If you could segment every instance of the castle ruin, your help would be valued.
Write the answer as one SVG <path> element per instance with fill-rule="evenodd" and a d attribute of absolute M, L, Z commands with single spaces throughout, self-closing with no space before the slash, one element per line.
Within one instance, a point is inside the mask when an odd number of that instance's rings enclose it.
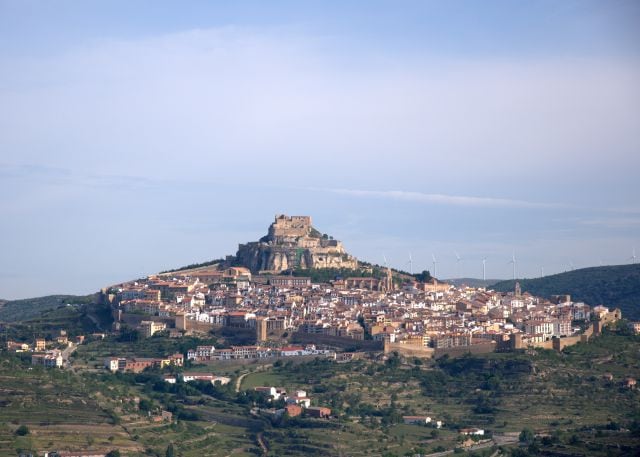
<path fill-rule="evenodd" d="M 357 259 L 346 252 L 341 242 L 318 232 L 312 225 L 311 216 L 295 216 L 277 215 L 274 221 L 270 226 L 267 235 L 256 242 L 240 244 L 236 257 L 238 263 L 248 268 L 254 273 L 266 272 L 277 273 L 290 269 L 357 268 Z"/>

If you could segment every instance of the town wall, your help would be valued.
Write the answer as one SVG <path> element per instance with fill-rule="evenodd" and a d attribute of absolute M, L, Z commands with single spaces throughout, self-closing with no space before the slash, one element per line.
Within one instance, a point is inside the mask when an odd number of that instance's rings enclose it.
<path fill-rule="evenodd" d="M 396 352 L 400 355 L 407 357 L 425 358 L 428 359 L 433 358 L 435 349 L 429 347 L 425 347 L 421 345 L 413 344 L 391 343 L 385 343 L 384 348 L 385 354 Z"/>
<path fill-rule="evenodd" d="M 434 350 L 434 357 L 437 358 L 447 355 L 450 357 L 459 357 L 468 354 L 484 354 L 494 352 L 497 345 L 495 341 L 485 341 L 487 342 L 475 343 L 468 346 L 460 346 L 448 348 L 440 348 Z"/>
<path fill-rule="evenodd" d="M 598 320 L 594 322 L 594 328 L 593 330 L 596 335 L 601 333 L 603 328 L 608 325 L 617 321 L 622 318 L 620 309 L 615 309 L 605 314 Z"/>
<path fill-rule="evenodd" d="M 381 341 L 363 340 L 358 340 L 346 337 L 341 337 L 328 335 L 312 334 L 298 331 L 292 335 L 291 341 L 295 343 L 308 344 L 320 344 L 339 348 L 343 349 L 348 348 L 355 348 L 362 351 L 378 351 L 383 350 L 383 344 Z"/>
<path fill-rule="evenodd" d="M 540 342 L 531 342 L 527 343 L 527 346 L 530 347 L 544 349 L 554 349 L 553 342 L 552 340 L 546 340 L 548 341 Z"/>
<path fill-rule="evenodd" d="M 188 332 L 209 333 L 212 329 L 222 327 L 219 325 L 213 324 L 205 322 L 202 322 L 190 319 L 186 319 L 186 326 L 185 330 Z"/>
<path fill-rule="evenodd" d="M 145 315 L 129 313 L 121 313 L 121 322 L 131 327 L 136 327 L 144 320 L 148 321 L 161 322 L 165 323 L 167 328 L 173 328 L 175 325 L 175 318 L 171 317 L 164 317 Z"/>

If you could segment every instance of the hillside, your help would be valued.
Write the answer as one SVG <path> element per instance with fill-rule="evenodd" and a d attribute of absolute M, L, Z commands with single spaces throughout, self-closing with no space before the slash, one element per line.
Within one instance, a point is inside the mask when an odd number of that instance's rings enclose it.
<path fill-rule="evenodd" d="M 561 456 L 625 457 L 638 454 L 640 447 L 640 390 L 620 388 L 625 377 L 640 377 L 640 338 L 608 330 L 588 343 L 573 346 L 560 353 L 537 349 L 524 353 L 500 353 L 419 361 L 391 355 L 385 360 L 364 357 L 345 364 L 322 359 L 260 365 L 245 365 L 234 362 L 192 367 L 188 370 L 217 373 L 231 378 L 231 382 L 221 387 L 205 382 L 167 384 L 162 378 L 174 368 L 149 369 L 142 373 L 111 373 L 101 368 L 104 357 L 114 354 L 140 353 L 153 358 L 203 343 L 193 339 L 185 341 L 160 335 L 132 343 L 113 338 L 95 339 L 80 346 L 72 356 L 73 370 L 47 370 L 31 365 L 30 354 L 0 352 L 0 408 L 0 456 L 18 455 L 18 449 L 30 449 L 42 456 L 44 449 L 103 455 L 114 448 L 127 457 L 179 455 L 184 457 L 217 456 L 387 456 L 426 455 L 448 450 L 451 455 L 479 456 L 497 455 L 498 446 L 490 441 L 485 448 L 466 453 L 453 450 L 461 445 L 460 428 L 478 427 L 486 431 L 484 438 L 495 438 L 504 457 Z M 254 390 L 255 386 L 278 385 L 289 391 L 304 390 L 319 404 L 332 408 L 332 419 L 296 417 L 273 418 L 266 413 L 272 405 Z M 431 424 L 412 425 L 403 423 L 402 415 L 428 415 L 445 423 L 439 430 Z M 174 424 L 152 421 L 151 417 L 163 410 L 173 412 Z M 516 445 L 521 431 L 531 429 L 527 447 Z M 16 433 L 21 425 L 30 431 L 26 436 Z M 172 442 L 176 452 L 166 451 Z M 264 409 L 256 415 L 256 406 Z"/>
<path fill-rule="evenodd" d="M 95 295 L 82 296 L 66 295 L 52 295 L 48 296 L 9 301 L 0 306 L 0 321 L 9 322 L 13 322 L 31 319 L 40 316 L 43 312 L 54 309 L 69 304 L 75 305 L 91 303 L 95 300 Z"/>
<path fill-rule="evenodd" d="M 622 309 L 623 317 L 633 320 L 640 320 L 640 264 L 608 266 L 586 268 L 535 279 L 519 279 L 523 293 L 527 291 L 534 295 L 546 297 L 556 294 L 570 294 L 573 301 L 582 301 L 593 306 L 601 304 L 610 307 L 616 307 Z M 514 280 L 500 281 L 492 286 L 495 291 L 510 291 L 514 289 Z"/>
<path fill-rule="evenodd" d="M 487 279 L 485 280 L 477 278 L 451 278 L 442 280 L 447 283 L 452 284 L 457 287 L 463 286 L 474 287 L 488 287 L 502 280 L 496 279 Z"/>

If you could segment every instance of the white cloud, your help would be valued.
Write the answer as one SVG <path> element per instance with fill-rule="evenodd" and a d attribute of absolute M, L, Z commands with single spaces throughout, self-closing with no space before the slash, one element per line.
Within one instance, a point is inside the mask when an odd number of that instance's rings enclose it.
<path fill-rule="evenodd" d="M 580 220 L 578 222 L 583 225 L 588 226 L 605 228 L 610 229 L 617 229 L 636 228 L 640 227 L 640 218 L 634 217 L 607 217 L 605 218 L 599 218 Z"/>
<path fill-rule="evenodd" d="M 491 179 L 507 175 L 527 179 L 563 175 L 570 179 L 583 172 L 622 171 L 639 160 L 634 153 L 640 148 L 636 122 L 640 114 L 640 90 L 637 84 L 638 64 L 626 61 L 528 58 L 507 60 L 470 60 L 362 55 L 351 62 L 341 42 L 292 30 L 223 28 L 190 31 L 136 40 L 97 43 L 60 56 L 39 59 L 3 61 L 0 79 L 0 147 L 16 161 L 120 174 L 124 171 L 152 176 L 191 175 L 221 177 L 240 169 L 249 180 L 265 176 L 318 182 L 328 179 L 339 185 L 332 172 L 340 168 L 352 182 L 380 174 L 394 187 L 407 177 L 443 182 L 456 178 Z M 302 179 L 296 170 L 314 170 Z"/>
<path fill-rule="evenodd" d="M 504 208 L 520 208 L 535 209 L 566 208 L 565 205 L 550 203 L 542 203 L 511 199 L 470 196 L 458 196 L 396 190 L 386 191 L 380 191 L 349 189 L 310 189 L 357 197 L 390 199 L 432 204 L 453 205 L 460 206 Z"/>

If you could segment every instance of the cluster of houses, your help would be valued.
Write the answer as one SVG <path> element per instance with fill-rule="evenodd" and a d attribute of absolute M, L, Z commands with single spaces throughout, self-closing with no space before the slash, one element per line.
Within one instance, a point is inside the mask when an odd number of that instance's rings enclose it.
<path fill-rule="evenodd" d="M 404 416 L 402 417 L 404 424 L 415 425 L 429 425 L 439 429 L 443 427 L 444 423 L 439 420 L 433 420 L 430 416 L 418 415 L 414 415 L 412 416 Z"/>
<path fill-rule="evenodd" d="M 144 314 L 144 319 L 138 324 L 142 334 L 148 336 L 165 329 L 185 333 L 220 326 L 248 329 L 255 332 L 257 341 L 276 340 L 294 332 L 359 340 L 371 339 L 386 343 L 402 343 L 434 349 L 466 347 L 493 341 L 496 347 L 516 334 L 522 347 L 543 345 L 553 339 L 574 336 L 581 330 L 575 321 L 586 321 L 610 312 L 607 308 L 573 301 L 566 295 L 545 299 L 521 291 L 518 284 L 513 292 L 506 293 L 471 287 L 456 287 L 433 280 L 423 283 L 405 278 L 404 284 L 370 277 L 337 279 L 321 284 L 313 283 L 310 278 L 272 275 L 252 275 L 247 268 L 235 267 L 220 271 L 212 267 L 197 270 L 150 276 L 146 279 L 117 285 L 105 291 L 104 295 L 112 304 L 117 325 L 125 321 L 127 313 Z M 213 351 L 212 360 L 271 357 L 273 353 L 257 346 Z"/>
<path fill-rule="evenodd" d="M 31 357 L 31 361 L 32 365 L 37 366 L 42 366 L 46 368 L 59 368 L 63 367 L 64 361 L 61 352 L 57 350 L 52 350 L 44 353 L 34 354 Z"/>
<path fill-rule="evenodd" d="M 311 406 L 311 398 L 307 396 L 306 391 L 300 390 L 296 390 L 293 395 L 288 395 L 285 389 L 271 386 L 264 386 L 260 387 L 255 387 L 254 390 L 266 396 L 272 401 L 284 400 L 285 406 L 281 409 L 267 411 L 271 414 L 277 417 L 282 416 L 285 412 L 291 417 L 296 417 L 302 415 L 314 418 L 329 418 L 331 415 L 331 409 L 326 407 L 318 406 Z"/>
<path fill-rule="evenodd" d="M 133 357 L 129 358 L 123 357 L 110 357 L 105 359 L 104 364 L 105 368 L 112 372 L 129 372 L 138 373 L 152 367 L 163 368 L 171 365 L 181 367 L 184 365 L 184 355 L 177 353 L 166 357 L 158 358 L 149 358 Z"/>
<path fill-rule="evenodd" d="M 28 352 L 32 352 L 31 361 L 32 365 L 48 368 L 61 368 L 64 364 L 64 360 L 62 354 L 62 349 L 72 346 L 74 344 L 82 344 L 85 340 L 84 335 L 77 336 L 74 340 L 69 338 L 65 330 L 60 330 L 59 335 L 56 336 L 55 340 L 48 340 L 44 338 L 35 338 L 32 344 L 24 342 L 6 341 L 6 351 L 19 353 Z"/>
<path fill-rule="evenodd" d="M 317 349 L 314 344 L 305 346 L 288 346 L 280 348 L 276 348 L 256 346 L 233 346 L 223 349 L 217 349 L 213 346 L 200 346 L 187 352 L 187 359 L 196 362 L 205 362 L 215 360 L 233 360 L 256 359 L 279 357 L 323 356 L 326 357 L 335 357 L 335 351 L 329 350 Z"/>
<path fill-rule="evenodd" d="M 176 375 L 164 375 L 164 381 L 171 384 L 175 384 L 178 382 L 184 382 L 186 383 L 194 381 L 202 381 L 209 382 L 214 385 L 223 385 L 228 384 L 231 380 L 231 378 L 224 376 L 216 375 L 212 373 L 186 372 Z"/>

